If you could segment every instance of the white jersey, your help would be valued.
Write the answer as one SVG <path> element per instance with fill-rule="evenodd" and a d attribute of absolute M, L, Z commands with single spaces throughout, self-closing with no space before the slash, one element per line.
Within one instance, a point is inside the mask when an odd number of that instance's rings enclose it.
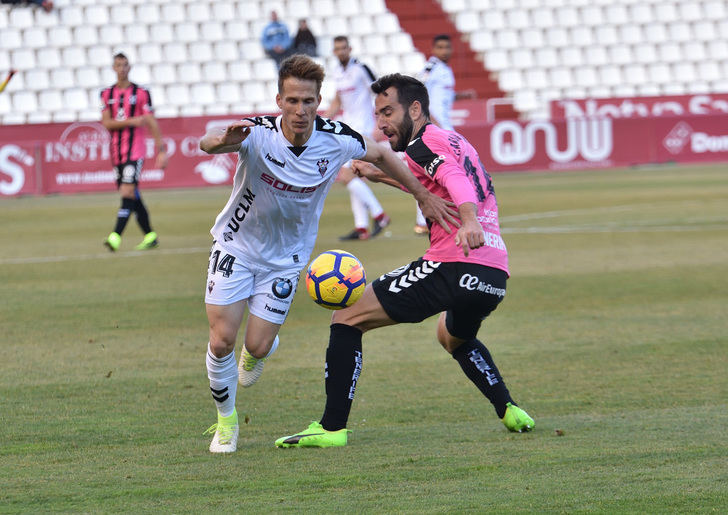
<path fill-rule="evenodd" d="M 217 217 L 211 232 L 214 238 L 229 253 L 253 265 L 268 269 L 284 269 L 301 268 L 307 263 L 314 246 L 325 198 L 341 166 L 349 160 L 363 157 L 366 153 L 366 144 L 362 136 L 343 123 L 331 121 L 317 116 L 313 132 L 304 146 L 295 147 L 282 135 L 281 115 L 245 118 L 256 123 L 238 151 L 238 163 L 230 199 Z"/>
<path fill-rule="evenodd" d="M 428 91 L 429 99 L 429 109 L 431 114 L 437 121 L 443 129 L 449 130 L 453 130 L 451 119 L 451 112 L 455 97 L 455 79 L 452 70 L 446 63 L 432 55 L 429 59 L 422 73 L 422 81 L 425 85 Z"/>
<path fill-rule="evenodd" d="M 336 90 L 341 101 L 343 113 L 342 120 L 360 133 L 370 137 L 375 127 L 373 93 L 369 87 L 377 79 L 368 67 L 354 58 L 350 58 L 345 67 L 338 61 L 332 77 L 336 85 Z"/>

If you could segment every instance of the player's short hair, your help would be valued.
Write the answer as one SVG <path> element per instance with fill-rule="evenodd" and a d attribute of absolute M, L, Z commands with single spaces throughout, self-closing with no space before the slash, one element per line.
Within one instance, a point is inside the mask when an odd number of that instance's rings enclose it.
<path fill-rule="evenodd" d="M 435 35 L 432 42 L 433 46 L 439 41 L 444 40 L 450 42 L 451 42 L 451 38 L 450 35 L 446 34 L 437 34 L 439 35 Z"/>
<path fill-rule="evenodd" d="M 114 61 L 116 59 L 123 59 L 129 61 L 128 57 L 122 52 L 117 52 L 113 57 Z"/>
<path fill-rule="evenodd" d="M 283 61 L 280 66 L 278 77 L 278 92 L 282 92 L 284 79 L 291 77 L 303 80 L 311 80 L 316 82 L 317 95 L 320 91 L 325 74 L 323 67 L 307 56 L 302 54 L 294 54 Z"/>
<path fill-rule="evenodd" d="M 370 85 L 372 90 L 376 95 L 382 93 L 392 86 L 396 89 L 399 103 L 407 110 L 414 101 L 419 101 L 422 107 L 423 112 L 429 119 L 429 97 L 428 92 L 424 84 L 420 81 L 413 77 L 397 73 L 383 76 Z"/>
<path fill-rule="evenodd" d="M 347 46 L 349 45 L 349 41 L 347 36 L 343 35 L 339 35 L 339 36 L 334 37 L 333 41 L 335 42 L 333 43 L 340 42 L 344 42 L 348 45 Z"/>

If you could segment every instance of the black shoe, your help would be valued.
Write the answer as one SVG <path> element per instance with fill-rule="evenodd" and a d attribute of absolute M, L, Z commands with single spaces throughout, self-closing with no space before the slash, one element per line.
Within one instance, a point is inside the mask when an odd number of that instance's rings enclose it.
<path fill-rule="evenodd" d="M 371 237 L 375 237 L 386 227 L 391 223 L 390 217 L 384 213 L 383 213 L 378 220 L 373 220 L 372 224 L 372 228 Z"/>
<path fill-rule="evenodd" d="M 355 228 L 349 233 L 345 235 L 339 237 L 339 240 L 343 241 L 352 240 L 365 240 L 369 238 L 369 232 L 365 229 L 359 229 Z"/>

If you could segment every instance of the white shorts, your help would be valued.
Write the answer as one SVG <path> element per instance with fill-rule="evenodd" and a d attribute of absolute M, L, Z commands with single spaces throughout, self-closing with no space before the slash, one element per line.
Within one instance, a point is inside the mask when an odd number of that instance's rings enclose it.
<path fill-rule="evenodd" d="M 282 270 L 272 270 L 246 264 L 215 243 L 211 249 L 206 286 L 205 303 L 215 305 L 227 305 L 247 299 L 249 313 L 275 324 L 283 324 L 289 312 L 298 282 L 300 273 L 300 269 Z"/>

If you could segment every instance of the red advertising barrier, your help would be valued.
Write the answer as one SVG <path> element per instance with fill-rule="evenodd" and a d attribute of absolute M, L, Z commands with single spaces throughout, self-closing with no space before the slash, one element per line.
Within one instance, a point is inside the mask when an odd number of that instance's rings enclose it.
<path fill-rule="evenodd" d="M 488 171 L 508 171 L 604 168 L 667 162 L 728 162 L 728 114 L 715 115 L 630 118 L 573 118 L 551 121 L 501 121 L 493 124 L 469 123 L 456 128 L 476 147 Z M 0 196 L 115 190 L 115 180 L 108 154 L 108 133 L 99 122 L 80 122 L 69 124 L 51 124 L 0 127 Z M 167 170 L 154 169 L 153 140 L 147 140 L 148 157 L 142 176 L 143 188 L 195 187 L 231 183 L 237 160 L 234 154 L 209 156 L 198 149 L 199 138 L 213 125 L 224 125 L 243 116 L 197 117 L 159 120 L 170 157 Z"/>
<path fill-rule="evenodd" d="M 98 122 L 77 122 L 72 124 L 64 123 L 0 127 L 0 195 L 10 195 L 109 191 L 115 189 L 115 176 L 109 159 L 109 132 Z M 209 156 L 198 149 L 199 140 L 212 125 L 226 125 L 242 116 L 195 117 L 158 120 L 169 153 L 169 164 L 165 170 L 154 168 L 154 139 L 147 138 L 147 157 L 142 174 L 143 188 L 192 187 L 231 183 L 236 164 L 235 155 Z"/>
<path fill-rule="evenodd" d="M 656 117 L 631 119 L 593 118 L 522 122 L 509 120 L 490 125 L 466 126 L 457 128 L 477 149 L 487 169 L 491 171 L 508 171 L 606 168 L 666 162 L 728 162 L 728 115 L 711 115 L 706 116 Z"/>
<path fill-rule="evenodd" d="M 663 116 L 723 114 L 728 113 L 728 94 L 695 94 L 693 95 L 659 96 L 650 97 L 583 99 L 555 100 L 550 102 L 551 119 L 556 120 L 566 118 L 599 117 L 606 116 L 614 118 L 631 118 Z"/>

